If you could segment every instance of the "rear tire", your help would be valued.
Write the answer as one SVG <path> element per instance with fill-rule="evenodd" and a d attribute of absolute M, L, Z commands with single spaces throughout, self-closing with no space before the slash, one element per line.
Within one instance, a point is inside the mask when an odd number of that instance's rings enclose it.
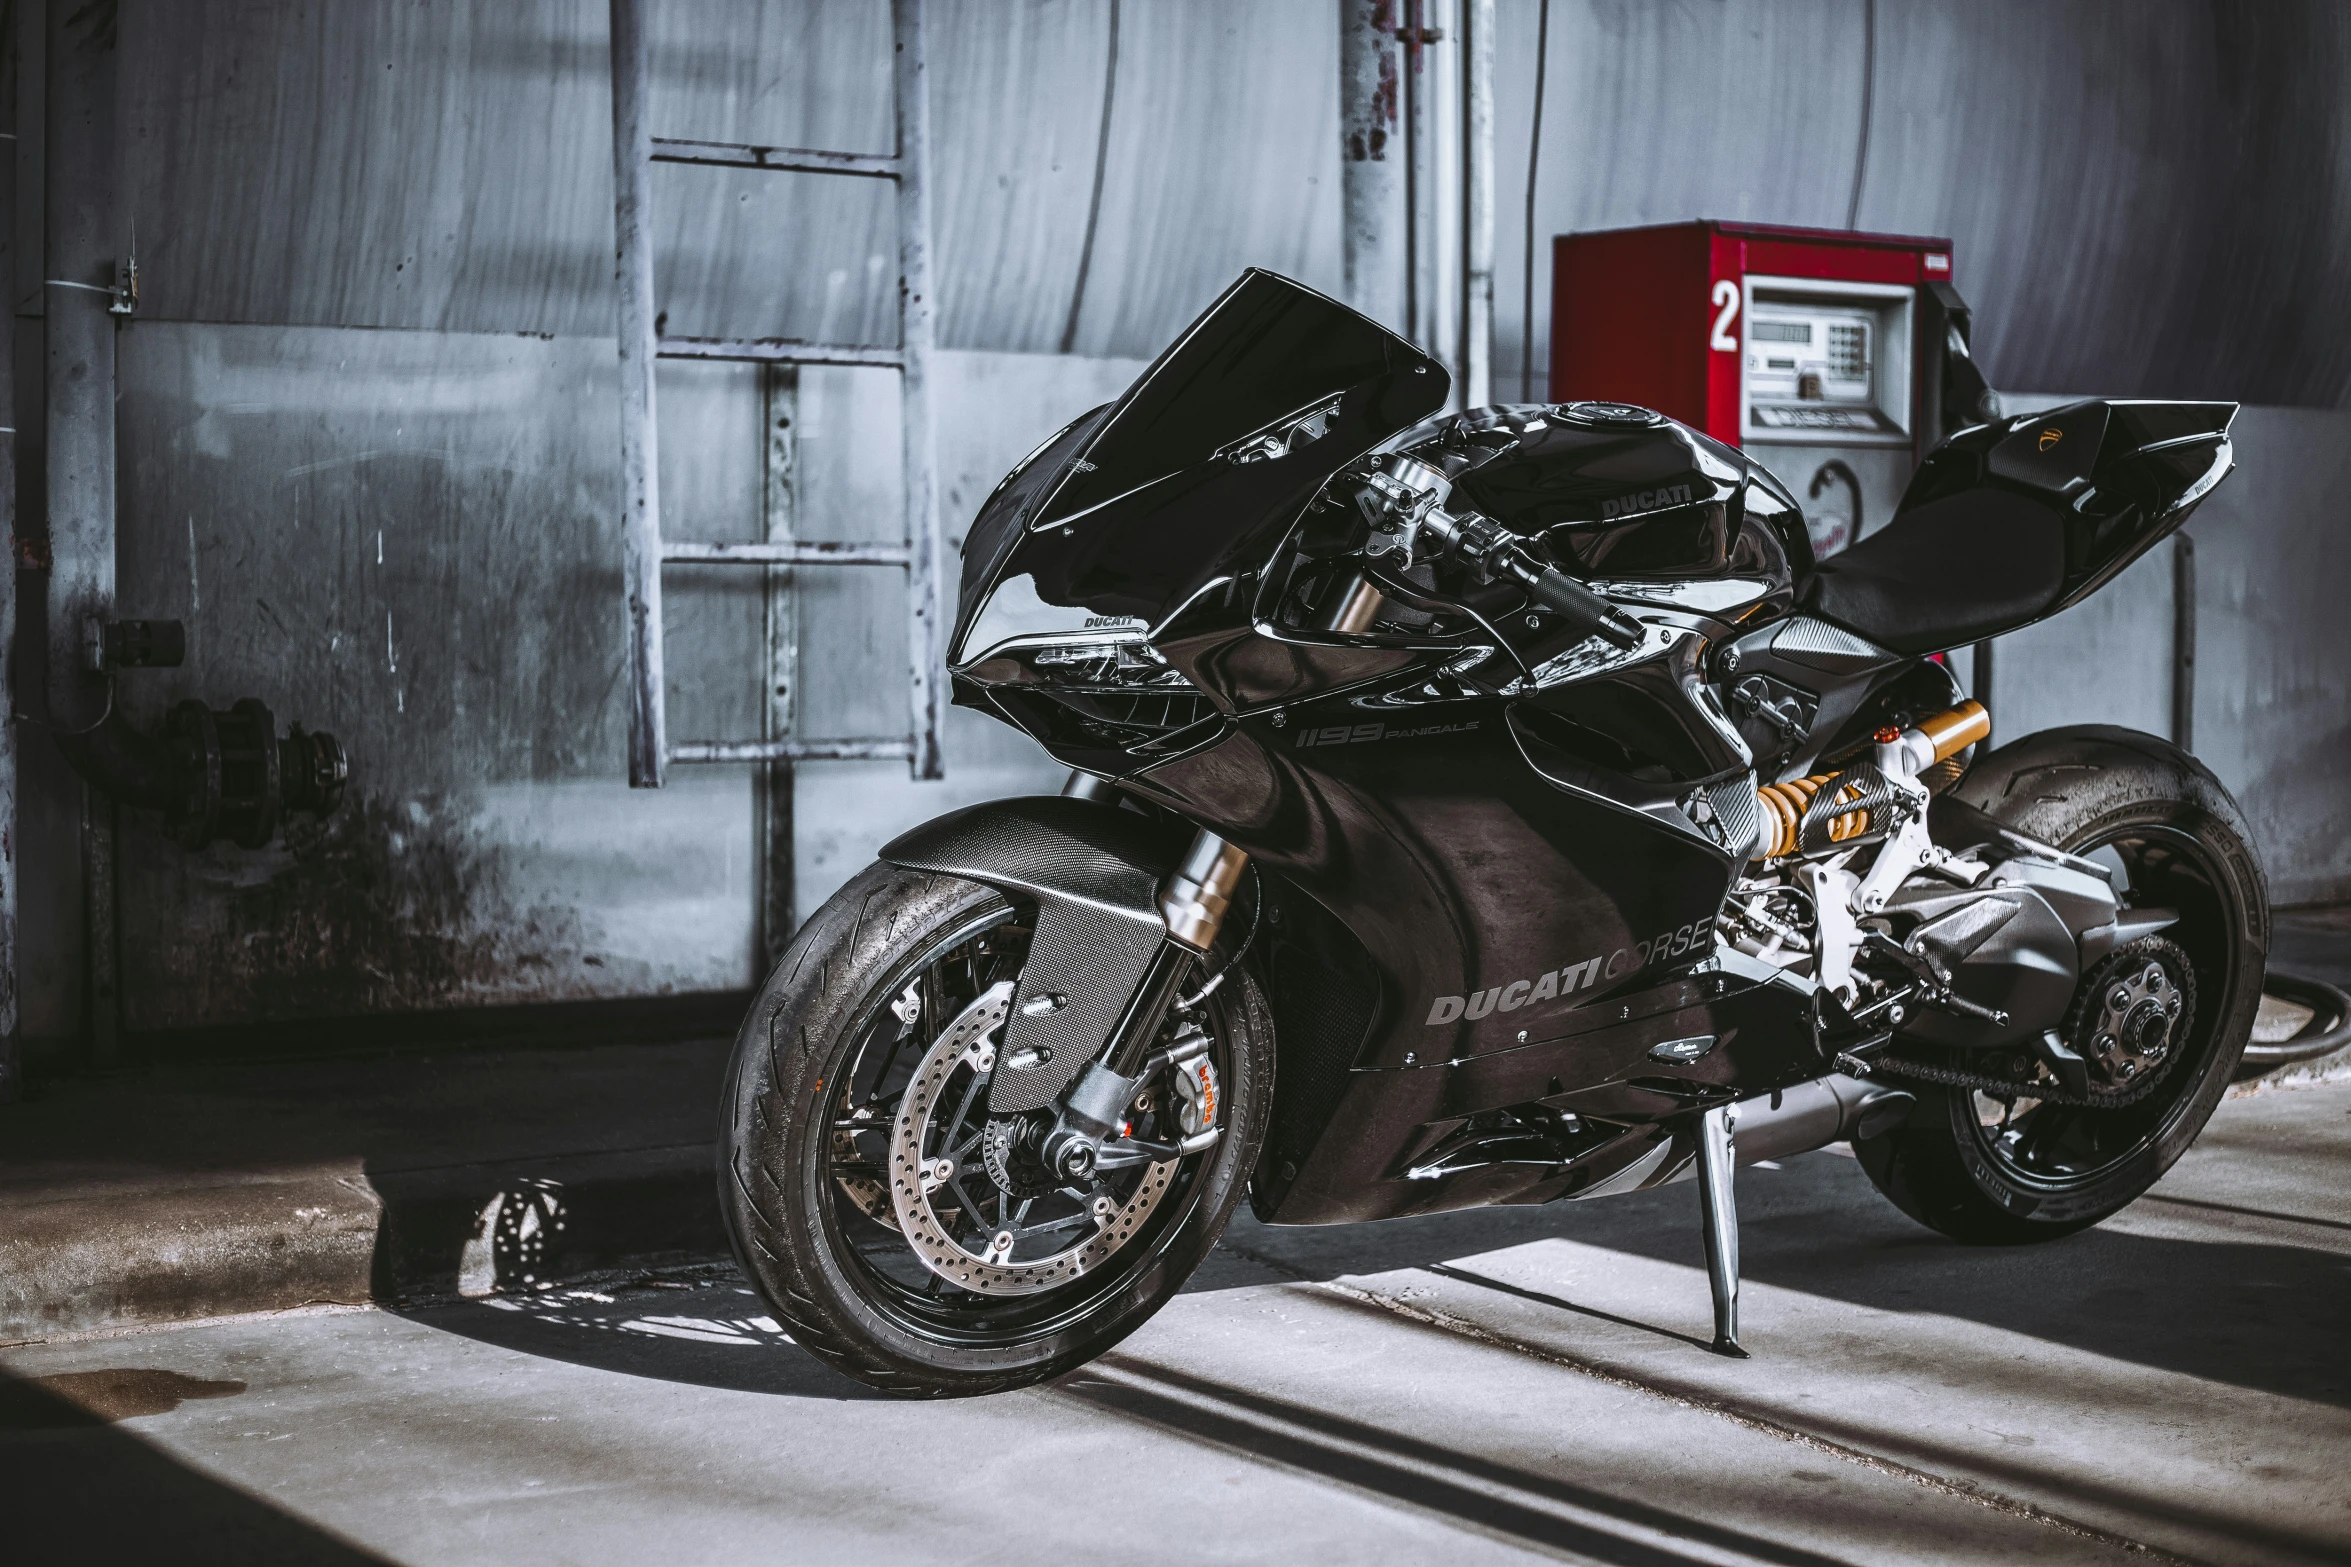
<path fill-rule="evenodd" d="M 2012 743 L 1978 762 L 1954 793 L 2022 834 L 2077 854 L 2107 856 L 2131 878 L 2126 904 L 2180 908 L 2182 919 L 2163 934 L 2185 951 L 2193 970 L 2194 1013 L 2177 1059 L 2153 1095 L 2124 1109 L 2073 1111 L 2082 1121 L 2074 1163 L 2037 1168 L 2017 1154 L 2037 1139 L 1987 1133 L 1981 1097 L 1966 1089 L 1913 1085 L 1920 1103 L 1901 1127 L 1854 1143 L 1860 1163 L 1878 1189 L 1913 1219 L 1966 1244 L 2018 1244 L 2057 1238 L 2097 1223 L 2135 1200 L 2173 1164 L 2200 1133 L 2232 1078 L 2258 1012 L 2270 930 L 2267 887 L 2241 812 L 2220 782 L 2192 756 L 2155 737 L 2113 727 L 2083 726 L 2042 732 Z"/>
<path fill-rule="evenodd" d="M 869 1064 L 877 1031 L 934 1040 L 975 990 L 1016 973 L 1026 954 L 1026 915 L 995 889 L 958 878 L 876 864 L 845 885 L 799 933 L 763 987 L 738 1036 L 721 1115 L 720 1201 L 738 1261 L 797 1342 L 847 1375 L 885 1392 L 914 1397 L 966 1396 L 1008 1390 L 1055 1376 L 1095 1358 L 1153 1315 L 1212 1249 L 1245 1185 L 1270 1110 L 1272 1025 L 1260 992 L 1244 969 L 1207 1001 L 1224 1136 L 1206 1152 L 1184 1160 L 1138 1232 L 1074 1279 L 1010 1299 L 971 1294 L 929 1274 L 895 1222 L 850 1199 L 860 1177 L 845 1174 L 842 1114 L 879 1103 L 884 1127 L 893 1117 L 880 1087 L 909 1068 Z M 934 999 L 903 1027 L 888 1023 L 892 1001 L 921 984 Z M 970 977 L 958 989 L 932 977 L 951 966 Z M 966 953 L 989 952 L 985 972 Z"/>

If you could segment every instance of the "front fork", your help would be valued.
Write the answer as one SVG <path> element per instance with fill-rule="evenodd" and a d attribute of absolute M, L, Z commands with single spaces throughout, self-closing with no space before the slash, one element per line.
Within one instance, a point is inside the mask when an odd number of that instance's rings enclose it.
<path fill-rule="evenodd" d="M 1247 852 L 1204 830 L 1199 830 L 1178 865 L 1161 884 L 1157 903 L 1168 933 L 1112 1032 L 1109 1049 L 1075 1082 L 1042 1149 L 1047 1166 L 1066 1178 L 1081 1181 L 1106 1165 L 1104 1144 L 1118 1138 L 1128 1108 L 1146 1083 L 1161 1070 L 1196 1059 L 1210 1048 L 1208 1036 L 1191 1027 L 1164 1049 L 1151 1048 L 1194 965 L 1213 948 L 1249 859 Z M 1119 1150 L 1118 1163 L 1186 1155 L 1211 1147 L 1220 1133 L 1212 1124 L 1172 1145 Z M 1074 771 L 1062 794 L 1115 805 L 1116 792 L 1104 779 Z"/>

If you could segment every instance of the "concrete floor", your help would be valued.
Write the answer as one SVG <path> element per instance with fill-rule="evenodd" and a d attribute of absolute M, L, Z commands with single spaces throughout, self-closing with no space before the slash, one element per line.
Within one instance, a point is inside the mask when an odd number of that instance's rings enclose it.
<path fill-rule="evenodd" d="M 2158 1192 L 2096 1231 L 2029 1251 L 1963 1251 L 1913 1226 L 1878 1198 L 1850 1159 L 1823 1153 L 1743 1174 L 1748 1363 L 1705 1354 L 1706 1298 L 1690 1187 L 1591 1203 L 1332 1230 L 1272 1230 L 1243 1221 L 1187 1293 L 1096 1367 L 1045 1389 L 947 1405 L 876 1400 L 793 1349 L 736 1279 L 720 1273 L 417 1309 L 296 1312 L 17 1347 L 0 1356 L 0 1480 L 13 1559 L 455 1563 L 1048 1561 L 1569 1560 L 1613 1563 L 2298 1562 L 2351 1560 L 2351 1083 L 2234 1097 Z"/>

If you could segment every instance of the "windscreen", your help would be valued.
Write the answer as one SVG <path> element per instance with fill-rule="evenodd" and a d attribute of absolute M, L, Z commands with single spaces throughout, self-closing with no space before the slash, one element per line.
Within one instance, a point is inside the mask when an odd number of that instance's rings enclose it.
<path fill-rule="evenodd" d="M 1445 371 L 1366 317 L 1286 279 L 1253 269 L 1236 282 L 1118 401 L 1075 422 L 1006 480 L 984 506 L 968 537 L 954 648 L 964 649 L 984 605 L 994 602 L 1030 633 L 1137 621 L 1152 626 L 1206 580 L 1245 571 L 1338 469 L 1443 404 L 1449 384 Z"/>
<path fill-rule="evenodd" d="M 1198 464 L 1368 382 L 1426 365 L 1420 373 L 1443 384 L 1441 375 L 1411 345 L 1350 308 L 1280 276 L 1254 269 L 1246 273 L 1145 373 L 1112 412 L 1031 526 L 1055 525 Z"/>

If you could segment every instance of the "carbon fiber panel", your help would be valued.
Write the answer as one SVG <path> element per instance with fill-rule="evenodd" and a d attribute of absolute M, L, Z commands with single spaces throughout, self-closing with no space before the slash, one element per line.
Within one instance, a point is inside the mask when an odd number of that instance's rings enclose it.
<path fill-rule="evenodd" d="M 1708 789 L 1707 797 L 1724 834 L 1724 847 L 1736 858 L 1752 858 L 1759 850 L 1763 833 L 1763 813 L 1757 797 L 1755 775 L 1749 773 Z"/>
<path fill-rule="evenodd" d="M 949 813 L 886 844 L 878 857 L 893 864 L 968 878 L 1023 896 L 1037 907 L 1036 929 L 1007 1024 L 990 1095 L 990 1108 L 1002 1114 L 1051 1104 L 1100 1050 L 1167 933 L 1156 906 L 1157 889 L 1188 843 L 1188 832 L 1103 803 L 1062 797 L 1034 797 L 992 802 Z M 1046 998 L 1059 998 L 1059 1005 L 1032 1013 L 1029 1006 Z"/>
<path fill-rule="evenodd" d="M 1782 623 L 1770 642 L 1772 652 L 1789 662 L 1836 673 L 1857 673 L 1892 662 L 1896 656 L 1830 623 L 1798 615 Z"/>

